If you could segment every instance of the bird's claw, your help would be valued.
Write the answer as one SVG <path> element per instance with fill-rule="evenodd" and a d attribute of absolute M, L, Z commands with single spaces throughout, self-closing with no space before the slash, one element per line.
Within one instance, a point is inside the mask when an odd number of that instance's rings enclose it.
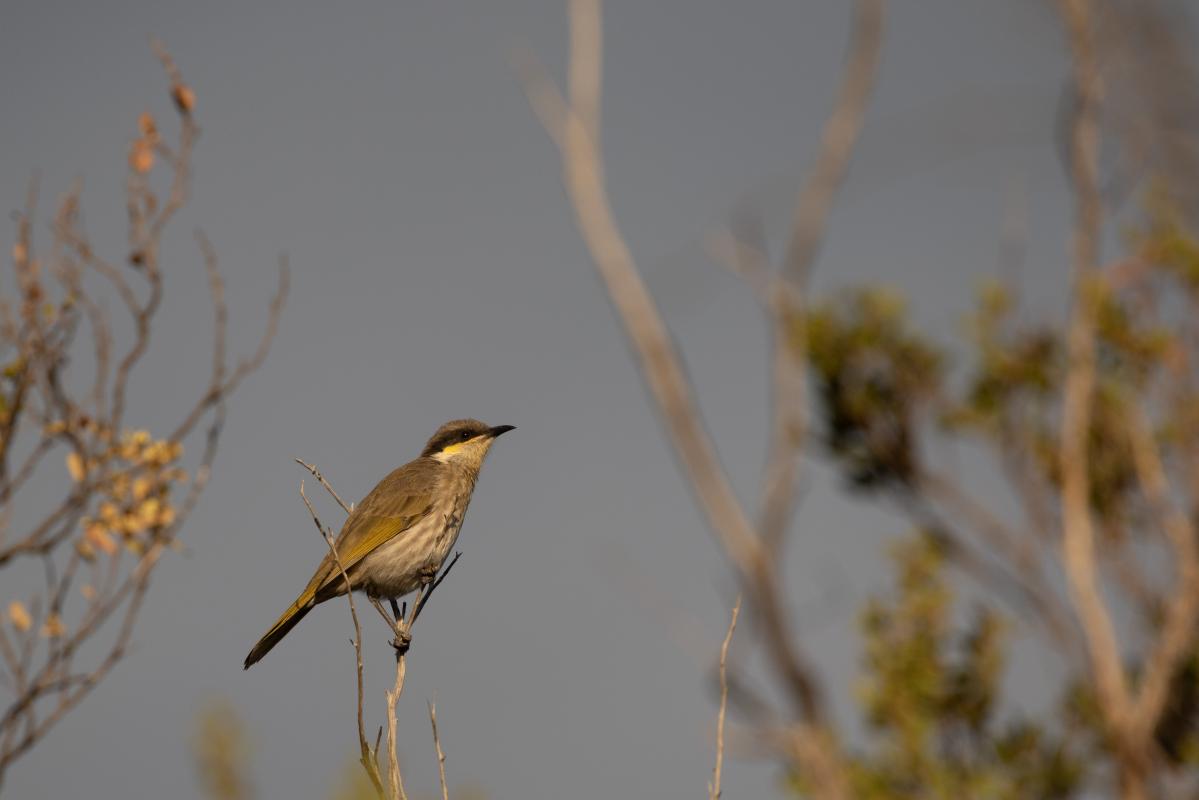
<path fill-rule="evenodd" d="M 412 637 L 408 631 L 396 629 L 396 638 L 392 640 L 390 644 L 395 649 L 397 658 L 406 654 L 410 647 Z"/>

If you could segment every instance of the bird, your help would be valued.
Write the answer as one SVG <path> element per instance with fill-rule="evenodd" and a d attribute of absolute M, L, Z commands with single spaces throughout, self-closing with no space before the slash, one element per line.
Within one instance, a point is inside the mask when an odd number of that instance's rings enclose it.
<path fill-rule="evenodd" d="M 431 583 L 455 544 L 482 465 L 496 438 L 516 427 L 509 425 L 491 427 L 475 419 L 457 419 L 442 424 L 428 441 L 419 457 L 387 474 L 349 514 L 334 543 L 345 577 L 331 553 L 327 553 L 304 590 L 246 656 L 244 670 L 257 663 L 317 605 L 346 593 L 346 575 L 354 591 L 363 591 L 376 606 L 380 599 L 394 600 Z"/>

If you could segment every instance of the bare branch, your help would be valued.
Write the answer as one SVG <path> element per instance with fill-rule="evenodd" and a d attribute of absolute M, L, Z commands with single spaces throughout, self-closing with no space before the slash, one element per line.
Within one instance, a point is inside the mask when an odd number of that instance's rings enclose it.
<path fill-rule="evenodd" d="M 1091 516 L 1088 442 L 1091 426 L 1096 374 L 1096 316 L 1099 252 L 1103 209 L 1098 182 L 1099 119 L 1102 90 L 1094 37 L 1095 12 L 1089 0 L 1059 0 L 1059 10 L 1066 28 L 1072 54 L 1074 81 L 1079 100 L 1072 126 L 1071 169 L 1076 208 L 1073 238 L 1073 301 L 1067 336 L 1068 365 L 1065 382 L 1059 450 L 1062 485 L 1062 555 L 1073 601 L 1086 637 L 1090 656 L 1090 666 L 1104 720 L 1116 740 L 1123 795 L 1130 800 L 1145 797 L 1143 753 L 1135 753 L 1127 731 L 1131 711 L 1128 688 L 1112 618 L 1100 590 L 1097 575 L 1094 524 Z"/>
<path fill-rule="evenodd" d="M 600 146 L 600 103 L 602 79 L 602 30 L 599 0 L 571 0 L 571 46 L 567 102 L 534 67 L 527 67 L 526 90 L 533 106 L 561 151 L 566 188 L 582 235 L 626 333 L 644 381 L 651 394 L 692 493 L 737 572 L 766 633 L 764 640 L 776 672 L 793 699 L 804 739 L 832 749 L 824 751 L 821 764 L 801 762 L 830 777 L 820 782 L 822 796 L 844 796 L 846 789 L 835 739 L 827 729 L 829 722 L 812 668 L 796 642 L 774 561 L 737 498 L 706 431 L 680 357 L 613 216 L 607 192 Z M 864 1 L 865 15 L 881 10 L 881 3 Z M 866 47 L 870 48 L 869 18 L 865 24 Z M 805 748 L 803 758 L 818 758 Z M 868 55 L 862 63 L 873 64 L 873 56 Z"/>
<path fill-rule="evenodd" d="M 560 93 L 535 55 L 526 49 L 521 48 L 513 51 L 511 58 L 513 66 L 522 82 L 531 107 L 545 130 L 560 149 L 564 146 L 564 135 L 569 111 Z"/>
<path fill-rule="evenodd" d="M 736 626 L 741 606 L 741 599 L 739 595 L 733 608 L 728 628 L 720 650 L 719 667 L 720 688 L 721 696 L 717 720 L 716 739 L 716 754 L 712 780 L 709 786 L 709 800 L 720 800 L 722 790 L 721 786 L 724 748 L 724 732 L 728 698 L 727 660 L 728 652 Z"/>
<path fill-rule="evenodd" d="M 218 264 L 218 259 L 215 249 L 206 234 L 198 229 L 194 235 L 201 250 L 210 285 L 210 293 L 214 316 L 214 332 L 213 355 L 211 370 L 211 383 L 218 386 L 223 382 L 226 366 L 226 346 L 225 333 L 227 329 L 228 312 L 224 294 L 225 286 Z"/>
<path fill-rule="evenodd" d="M 1179 664 L 1194 643 L 1196 626 L 1199 622 L 1199 550 L 1196 543 L 1196 530 L 1189 517 L 1171 501 L 1169 483 L 1144 410 L 1134 406 L 1128 413 L 1133 456 L 1139 479 L 1156 519 L 1165 532 L 1173 549 L 1178 578 L 1177 585 L 1169 595 L 1164 624 L 1156 642 L 1146 660 L 1138 694 L 1132 710 L 1129 735 L 1135 740 L 1146 741 L 1151 737 L 1168 697 L 1169 688 Z"/>
<path fill-rule="evenodd" d="M 286 275 L 271 307 L 267 332 L 253 358 L 228 377 L 224 362 L 227 311 L 215 251 L 202 235 L 199 240 L 214 299 L 214 346 L 211 384 L 174 433 L 158 441 L 146 431 L 125 428 L 124 418 L 133 373 L 147 351 L 163 294 L 160 245 L 166 226 L 186 200 L 196 126 L 190 110 L 194 100 L 164 49 L 155 47 L 170 78 L 180 125 L 177 145 L 168 148 L 149 112 L 138 119 L 139 136 L 132 143 L 125 195 L 131 250 L 127 264 L 118 265 L 97 254 L 81 224 L 79 183 L 62 197 L 50 228 L 53 239 L 48 256 L 33 257 L 32 204 L 18 220 L 18 241 L 11 254 L 18 292 L 13 302 L 0 297 L 0 344 L 9 354 L 5 372 L 15 391 L 6 386 L 0 424 L 0 568 L 28 558 L 39 559 L 45 585 L 29 599 L 28 629 L 0 639 L 4 682 L 14 689 L 12 701 L 0 716 L 0 782 L 8 766 L 34 746 L 102 681 L 126 654 L 154 572 L 168 548 L 177 549 L 179 534 L 209 480 L 228 400 L 242 378 L 262 364 L 281 311 Z M 35 520 L 21 536 L 6 535 L 13 502 L 54 450 L 64 453 L 70 479 L 50 507 L 21 517 Z M 92 373 L 85 383 L 69 370 L 79 334 L 91 338 Z M 157 155 L 171 179 L 171 197 L 160 205 L 148 179 Z M 203 425 L 206 431 L 200 457 L 186 466 L 182 459 L 183 440 Z M 104 308 L 108 290 L 115 292 L 129 318 L 115 327 Z M 23 461 L 11 472 L 7 458 L 18 440 Z M 114 330 L 133 331 L 119 350 Z M 89 284 L 91 271 L 102 279 L 99 291 Z M 36 203 L 35 186 L 30 186 L 30 204 Z"/>
<path fill-rule="evenodd" d="M 1062 0 L 1060 8 L 1067 27 L 1074 59 L 1075 80 L 1081 100 L 1074 124 L 1072 170 L 1077 211 L 1073 240 L 1074 262 L 1074 299 L 1069 330 L 1069 367 L 1066 381 L 1060 449 L 1062 476 L 1063 554 L 1071 589 L 1091 650 L 1092 665 L 1106 712 L 1114 719 L 1123 717 L 1128 695 L 1111 618 L 1100 595 L 1096 579 L 1094 534 L 1089 502 L 1088 443 L 1095 378 L 1095 312 L 1092 282 L 1098 261 L 1101 209 L 1097 178 L 1100 87 L 1091 29 L 1093 13 L 1087 0 Z"/>
<path fill-rule="evenodd" d="M 919 490 L 931 500 L 943 504 L 948 510 L 950 518 L 961 521 L 984 540 L 1010 567 L 1005 574 L 1016 576 L 1020 596 L 1035 610 L 1035 620 L 1068 656 L 1074 656 L 1080 646 L 1076 628 L 1069 618 L 1069 610 L 1045 573 L 1043 560 L 1036 548 L 1038 543 L 1033 533 L 1016 531 L 952 479 L 924 469 L 917 478 Z"/>
<path fill-rule="evenodd" d="M 266 327 L 252 356 L 240 362 L 226 380 L 220 380 L 225 373 L 223 361 L 214 360 L 208 388 L 195 405 L 173 431 L 171 438 L 175 440 L 181 439 L 190 433 L 205 413 L 238 388 L 242 380 L 259 368 L 264 361 L 277 333 L 278 325 L 290 286 L 290 275 L 286 257 L 280 256 L 278 285 L 269 306 Z M 220 311 L 218 306 L 215 312 L 219 317 Z"/>
<path fill-rule="evenodd" d="M 333 535 L 321 522 L 313 506 L 307 497 L 302 480 L 299 493 L 317 528 L 329 548 L 331 556 L 343 579 L 354 628 L 354 637 L 352 641 L 355 650 L 357 679 L 357 725 L 360 748 L 360 761 L 380 798 L 384 797 L 382 781 L 376 764 L 376 751 L 372 750 L 366 737 L 364 721 L 364 666 L 361 647 L 361 629 L 353 597 L 353 587 L 338 553 Z M 315 467 L 309 467 L 313 474 L 317 474 Z"/>
<path fill-rule="evenodd" d="M 449 795 L 445 769 L 445 763 L 446 759 L 441 745 L 437 723 L 435 703 L 431 701 L 428 704 L 429 713 L 439 770 L 439 779 L 442 796 L 442 800 L 449 800 Z"/>
<path fill-rule="evenodd" d="M 344 511 L 348 514 L 352 513 L 352 507 L 346 504 L 320 472 L 314 464 L 309 464 L 298 458 L 294 458 L 295 462 L 306 468 L 334 499 Z"/>
<path fill-rule="evenodd" d="M 394 800 L 407 800 L 398 760 L 397 743 L 397 728 L 396 705 L 403 690 L 406 676 L 406 655 L 397 648 L 396 667 L 396 677 L 394 687 L 386 693 L 386 703 L 388 726 L 388 737 L 389 747 L 388 754 L 390 797 Z"/>
<path fill-rule="evenodd" d="M 746 282 L 754 296 L 765 310 L 770 308 L 774 278 L 771 271 L 764 240 L 765 234 L 761 229 L 761 220 L 756 217 L 751 220 L 735 220 L 729 229 L 718 230 L 705 237 L 705 249 L 709 257 Z"/>
<path fill-rule="evenodd" d="M 773 282 L 770 307 L 773 335 L 772 420 L 767 461 L 762 487 L 761 535 L 769 549 L 779 548 L 794 511 L 800 455 L 807 425 L 805 290 L 808 277 L 824 237 L 833 200 L 844 179 L 874 82 L 881 48 L 884 0 L 857 0 L 855 6 L 849 54 L 836 104 L 824 127 L 821 149 L 814 169 L 797 202 L 792 230 L 779 279 Z"/>
<path fill-rule="evenodd" d="M 719 465 L 714 448 L 701 422 L 690 385 L 682 369 L 680 359 L 612 216 L 605 189 L 601 157 L 595 145 L 595 131 L 588 129 L 573 107 L 563 106 L 565 129 L 560 132 L 567 186 L 574 204 L 577 220 L 639 359 L 646 382 L 654 396 L 697 497 L 736 563 L 746 569 L 757 547 L 756 536 Z M 572 86 L 593 103 L 598 103 L 600 73 L 599 64 L 574 68 Z M 575 0 L 572 4 L 572 21 L 578 14 L 580 30 L 599 38 L 598 4 L 589 0 Z M 551 90 L 547 81 L 525 85 L 533 103 L 541 103 Z M 598 60 L 600 48 L 598 41 L 583 51 Z M 583 86 L 585 79 L 597 82 L 593 87 Z"/>

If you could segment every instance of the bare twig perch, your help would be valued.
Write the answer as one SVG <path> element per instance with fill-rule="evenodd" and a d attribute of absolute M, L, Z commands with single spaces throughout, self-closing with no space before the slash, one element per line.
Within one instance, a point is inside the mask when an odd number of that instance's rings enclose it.
<path fill-rule="evenodd" d="M 462 554 L 456 551 L 454 556 L 434 581 L 422 589 L 407 618 L 392 600 L 393 615 L 390 621 L 396 638 L 392 642 L 396 655 L 396 677 L 394 687 L 387 694 L 387 714 L 389 730 L 389 775 L 393 798 L 406 799 L 398 763 L 396 705 L 404 686 L 406 675 L 406 659 L 411 641 L 411 630 L 432 594 L 447 576 Z M 387 614 L 381 607 L 377 606 L 386 620 Z"/>
<path fill-rule="evenodd" d="M 355 649 L 357 674 L 357 728 L 360 750 L 360 762 L 379 796 L 402 800 L 407 798 L 398 761 L 396 705 L 404 687 L 406 676 L 406 656 L 410 647 L 412 628 L 434 592 L 460 558 L 458 551 L 433 582 L 422 588 L 409 613 L 405 614 L 395 601 L 391 600 L 392 614 L 388 613 L 376 598 L 368 598 L 395 635 L 392 643 L 396 656 L 396 678 L 393 688 L 386 693 L 386 709 L 388 724 L 388 780 L 385 790 L 379 766 L 378 740 L 372 748 L 366 736 L 364 716 L 364 666 L 361 647 L 361 630 L 349 578 L 339 557 L 332 531 L 323 525 L 307 496 L 302 481 L 300 494 L 318 530 L 326 541 L 333 559 L 345 582 L 348 602 L 355 632 L 352 642 Z M 296 462 L 304 467 L 314 476 L 347 514 L 352 513 L 352 506 L 345 503 L 315 465 L 296 458 Z M 439 768 L 444 786 L 444 759 L 438 740 Z M 433 720 L 435 739 L 437 735 L 435 716 Z"/>
<path fill-rule="evenodd" d="M 351 582 L 338 553 L 332 532 L 322 524 L 306 494 L 301 481 L 300 494 L 315 524 L 328 546 L 332 557 L 345 583 L 346 593 L 354 628 L 354 637 L 352 641 L 356 657 L 357 683 L 357 725 L 360 748 L 360 761 L 378 795 L 383 797 L 383 787 L 378 768 L 378 759 L 377 748 L 373 750 L 366 736 L 364 721 L 364 668 L 361 645 L 361 629 L 354 601 Z M 296 458 L 297 462 L 307 467 L 333 497 L 346 509 L 335 491 L 320 475 L 315 468 Z"/>

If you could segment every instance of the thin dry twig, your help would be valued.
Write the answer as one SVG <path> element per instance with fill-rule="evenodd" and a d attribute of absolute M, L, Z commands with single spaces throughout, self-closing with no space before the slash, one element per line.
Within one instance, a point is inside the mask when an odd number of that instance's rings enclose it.
<path fill-rule="evenodd" d="M 304 462 L 302 459 L 296 458 L 295 462 L 306 468 L 313 476 L 327 491 L 347 514 L 352 513 L 353 509 L 352 505 L 346 504 L 325 478 L 315 465 Z"/>
<path fill-rule="evenodd" d="M 929 470 L 922 470 L 916 479 L 920 492 L 930 500 L 947 507 L 949 518 L 959 520 L 988 544 L 1011 567 L 1004 573 L 1013 576 L 1020 587 L 1019 596 L 1035 610 L 1034 619 L 1067 655 L 1074 656 L 1081 646 L 1076 629 L 1069 616 L 1069 609 L 1045 573 L 1045 566 L 1038 547 L 1040 543 L 1035 533 L 1017 531 L 954 480 Z"/>
<path fill-rule="evenodd" d="M 460 551 L 456 553 L 434 581 L 424 588 L 406 616 L 393 603 L 394 615 L 389 615 L 375 597 L 369 599 L 392 629 L 395 637 L 392 643 L 396 653 L 396 677 L 393 689 L 386 691 L 386 709 L 388 724 L 388 785 L 386 795 L 378 768 L 378 741 L 372 749 L 366 738 L 363 711 L 363 682 L 364 670 L 361 649 L 361 631 L 348 577 L 338 557 L 331 532 L 321 524 L 315 510 L 306 496 L 302 482 L 301 495 L 315 523 L 328 543 L 333 557 L 346 582 L 348 599 L 355 630 L 354 644 L 356 655 L 358 698 L 358 730 L 361 756 L 360 761 L 379 795 L 403 800 L 407 797 L 398 760 L 397 724 L 396 705 L 405 685 L 407 668 L 406 657 L 411 641 L 411 631 L 433 592 L 442 583 L 461 556 Z M 315 465 L 296 458 L 296 462 L 306 468 L 348 514 L 353 508 L 345 503 Z M 444 787 L 444 759 L 438 740 L 439 766 Z M 437 738 L 436 724 L 434 715 L 434 734 Z"/>
<path fill-rule="evenodd" d="M 446 777 L 445 764 L 446 758 L 441 745 L 438 728 L 435 703 L 431 700 L 428 704 L 429 714 L 436 754 L 438 762 L 439 772 L 439 780 L 442 796 L 442 800 L 449 800 L 449 795 Z"/>
<path fill-rule="evenodd" d="M 301 482 L 301 496 L 314 522 L 329 546 L 333 558 L 344 579 L 355 632 L 353 641 L 356 657 L 357 679 L 357 725 L 360 749 L 360 761 L 379 796 L 402 800 L 407 798 L 398 757 L 396 705 L 405 685 L 407 668 L 406 658 L 412 639 L 411 631 L 433 593 L 440 586 L 462 555 L 457 551 L 433 582 L 425 586 L 407 614 L 401 611 L 395 601 L 391 602 L 393 613 L 389 615 L 377 598 L 367 597 L 391 629 L 395 637 L 392 643 L 396 656 L 396 676 L 393 688 L 386 692 L 386 708 L 388 739 L 387 786 L 385 790 L 379 766 L 379 750 L 383 729 L 379 729 L 379 737 L 372 749 L 366 737 L 364 715 L 364 667 L 361 648 L 361 630 L 348 576 L 338 556 L 332 532 L 322 524 Z M 352 506 L 346 504 L 315 465 L 296 458 L 296 462 L 308 470 L 347 513 L 352 513 Z M 439 755 L 442 777 L 444 783 L 444 755 Z"/>
<path fill-rule="evenodd" d="M 397 729 L 396 705 L 399 697 L 403 690 L 406 676 L 406 655 L 398 655 L 396 661 L 396 677 L 394 687 L 386 693 L 386 703 L 389 735 L 389 784 L 392 798 L 399 800 L 407 800 L 398 760 L 396 735 Z"/>
<path fill-rule="evenodd" d="M 124 427 L 132 375 L 146 354 L 163 296 L 161 240 L 167 226 L 186 202 L 197 126 L 189 105 L 195 100 L 169 55 L 154 45 L 170 79 L 179 125 L 177 142 L 169 148 L 150 113 L 139 118 L 125 190 L 130 250 L 128 263 L 119 265 L 97 254 L 83 226 L 78 182 L 61 200 L 50 226 L 52 241 L 48 254 L 36 254 L 32 223 L 37 201 L 36 183 L 31 184 L 25 211 L 17 219 L 17 241 L 11 256 L 18 294 L 13 303 L 0 298 L 0 348 L 12 386 L 0 424 L 0 568 L 37 559 L 45 577 L 43 588 L 28 599 L 27 630 L 0 639 L 0 654 L 6 674 L 0 678 L 16 690 L 11 703 L 0 716 L 0 783 L 9 765 L 28 751 L 87 696 L 126 655 L 154 572 L 167 550 L 179 547 L 179 535 L 209 481 L 228 402 L 241 380 L 261 364 L 271 344 L 286 294 L 285 271 L 255 354 L 230 376 L 226 363 L 227 315 L 224 286 L 213 247 L 201 236 L 198 241 L 212 292 L 214 339 L 210 382 L 196 402 L 182 408 L 182 422 L 162 441 Z M 9 531 L 12 503 L 56 452 L 65 456 L 71 480 L 54 505 L 18 536 Z M 76 345 L 89 339 L 93 362 L 86 382 L 69 370 Z M 160 203 L 147 175 L 157 162 L 170 177 L 170 195 Z M 204 442 L 199 457 L 185 472 L 181 448 L 194 434 Z M 105 307 L 106 291 L 114 291 L 128 320 L 115 326 Z M 131 330 L 129 342 L 119 341 L 113 330 Z M 8 467 L 12 453 L 23 454 L 14 471 Z M 192 98 L 184 108 L 178 97 Z"/>
<path fill-rule="evenodd" d="M 338 553 L 332 532 L 323 525 L 307 495 L 302 480 L 300 488 L 300 495 L 322 537 L 329 548 L 331 556 L 343 578 L 346 589 L 346 594 L 354 629 L 354 637 L 352 641 L 356 658 L 357 686 L 357 726 L 360 748 L 360 762 L 379 796 L 383 797 L 383 785 L 377 766 L 377 750 L 372 750 L 366 736 L 364 720 L 364 665 L 361 646 L 361 629 L 353 596 L 353 587 Z M 336 492 L 321 478 L 322 485 L 336 498 Z M 318 475 L 314 467 L 308 467 L 314 475 Z M 298 463 L 308 466 L 298 459 Z"/>
<path fill-rule="evenodd" d="M 389 780 L 393 797 L 406 800 L 406 795 L 399 766 L 397 734 L 396 705 L 404 687 L 407 667 L 406 660 L 411 641 L 412 628 L 433 593 L 445 579 L 461 556 L 461 552 L 457 552 L 433 582 L 423 588 L 418 599 L 413 605 L 406 618 L 392 600 L 394 617 L 390 620 L 396 635 L 393 645 L 396 655 L 396 677 L 394 687 L 386 693 L 389 737 Z M 377 606 L 382 614 L 387 617 L 381 606 Z"/>
<path fill-rule="evenodd" d="M 730 645 L 736 626 L 741 606 L 741 596 L 739 595 L 732 610 L 728 628 L 720 650 L 719 665 L 720 693 L 721 693 L 716 732 L 716 753 L 712 779 L 709 785 L 709 800 L 720 800 L 722 792 L 722 777 L 724 746 L 724 733 L 729 689 L 727 674 L 727 658 Z"/>

